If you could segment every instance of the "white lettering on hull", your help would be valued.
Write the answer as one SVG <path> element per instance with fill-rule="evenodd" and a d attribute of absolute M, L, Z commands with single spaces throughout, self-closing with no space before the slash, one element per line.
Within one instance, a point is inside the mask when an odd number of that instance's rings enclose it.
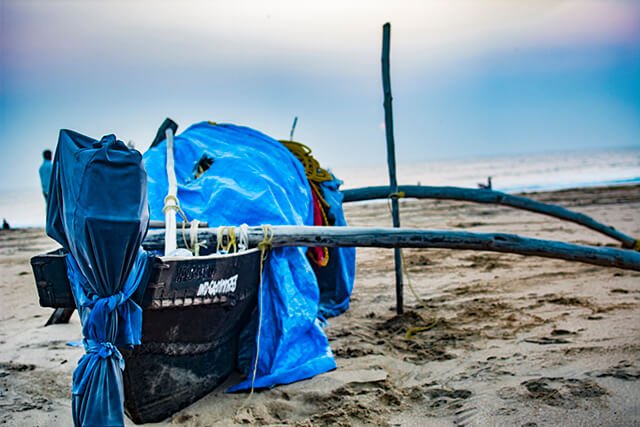
<path fill-rule="evenodd" d="M 235 292 L 237 284 L 238 274 L 225 279 L 206 281 L 200 284 L 197 292 L 197 296 L 213 296 L 228 293 Z"/>

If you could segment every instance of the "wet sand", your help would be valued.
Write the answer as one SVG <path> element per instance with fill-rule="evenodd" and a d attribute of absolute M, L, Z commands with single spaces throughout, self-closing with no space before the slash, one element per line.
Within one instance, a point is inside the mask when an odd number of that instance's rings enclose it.
<path fill-rule="evenodd" d="M 640 425 L 640 273 L 549 259 L 483 252 L 439 250 L 403 250 L 410 285 L 405 286 L 405 314 L 396 316 L 392 250 L 360 248 L 357 258 L 357 275 L 350 311 L 330 321 L 326 328 L 339 368 L 306 381 L 255 393 L 248 401 L 246 394 L 230 395 L 219 389 L 164 422 L 151 425 L 222 426 L 245 423 L 279 425 L 492 425 L 509 426 L 594 425 L 603 426 Z M 26 426 L 71 425 L 70 404 L 71 373 L 83 351 L 65 344 L 82 336 L 76 314 L 68 325 L 42 326 L 52 310 L 39 307 L 28 259 L 35 254 L 57 246 L 39 229 L 0 231 L 0 424 Z M 461 229 L 480 232 L 498 231 L 584 244 L 617 245 L 613 240 L 576 225 L 539 215 L 500 207 L 457 202 L 401 200 L 402 226 L 438 229 Z M 640 186 L 582 189 L 533 194 L 527 196 L 583 212 L 630 235 L 640 236 Z M 348 219 L 353 226 L 389 226 L 390 219 L 386 203 L 361 203 L 345 206 Z"/>

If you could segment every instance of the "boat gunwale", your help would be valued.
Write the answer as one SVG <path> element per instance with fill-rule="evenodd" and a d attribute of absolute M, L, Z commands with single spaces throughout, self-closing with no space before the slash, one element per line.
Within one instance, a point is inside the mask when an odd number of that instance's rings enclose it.
<path fill-rule="evenodd" d="M 206 255 L 198 256 L 192 256 L 170 255 L 166 256 L 154 255 L 152 256 L 163 262 L 170 262 L 196 260 L 200 260 L 205 261 L 211 259 L 222 259 L 236 256 L 247 255 L 261 250 L 256 247 L 248 249 L 240 250 L 235 252 L 225 253 L 214 253 Z"/>

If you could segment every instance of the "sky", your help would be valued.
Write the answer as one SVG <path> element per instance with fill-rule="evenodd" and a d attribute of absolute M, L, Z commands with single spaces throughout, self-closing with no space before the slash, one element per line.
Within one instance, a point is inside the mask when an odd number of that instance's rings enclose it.
<path fill-rule="evenodd" d="M 397 160 L 399 164 L 428 160 L 630 147 L 640 148 L 640 1 L 525 1 L 426 1 L 228 1 L 0 0 L 0 188 L 37 188 L 42 149 L 55 149 L 59 128 L 72 129 L 95 138 L 111 133 L 145 151 L 165 117 L 172 117 L 183 129 L 202 120 L 248 125 L 278 139 L 288 137 L 293 117 L 300 117 L 294 138 L 310 146 L 322 164 L 330 167 L 384 165 L 386 160 L 380 63 L 382 24 L 391 22 L 391 73 Z"/>

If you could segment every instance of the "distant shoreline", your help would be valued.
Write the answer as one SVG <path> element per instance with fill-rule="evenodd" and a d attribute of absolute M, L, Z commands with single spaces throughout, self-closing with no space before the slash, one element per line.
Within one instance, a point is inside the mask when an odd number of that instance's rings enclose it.
<path fill-rule="evenodd" d="M 570 190 L 576 190 L 590 188 L 622 187 L 632 185 L 640 185 L 640 176 L 632 178 L 589 182 L 585 182 L 578 185 L 573 185 L 566 187 L 559 184 L 555 186 L 551 184 L 547 186 L 530 186 L 511 189 L 497 189 L 497 191 L 513 194 L 526 194 L 538 192 L 552 192 Z"/>
<path fill-rule="evenodd" d="M 575 191 L 590 190 L 601 192 L 605 190 L 614 190 L 624 188 L 634 187 L 635 186 L 640 187 L 640 177 L 639 177 L 627 182 L 616 182 L 612 184 L 606 183 L 573 187 L 550 189 L 510 192 L 511 194 L 520 195 L 527 197 L 535 197 L 537 195 L 545 195 L 550 196 L 555 194 L 560 195 Z M 26 224 L 22 224 L 14 225 L 10 223 L 12 229 L 28 230 L 31 229 L 44 229 L 46 225 Z M 350 203 L 354 205 L 370 203 L 386 203 L 386 200 L 382 200 L 370 201 L 368 200 Z M 0 232 L 7 231 L 5 230 L 0 230 Z"/>

